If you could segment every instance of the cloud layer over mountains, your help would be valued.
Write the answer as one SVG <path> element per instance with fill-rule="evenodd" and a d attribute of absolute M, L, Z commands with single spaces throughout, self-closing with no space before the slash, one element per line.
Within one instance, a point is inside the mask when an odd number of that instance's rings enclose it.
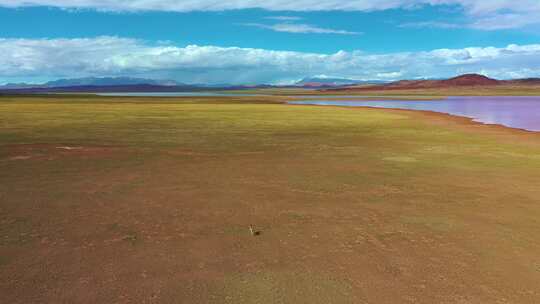
<path fill-rule="evenodd" d="M 501 79 L 530 77 L 540 73 L 540 45 L 512 45 L 502 48 L 495 47 L 454 49 L 439 49 L 430 51 L 381 54 L 370 54 L 359 51 L 347 52 L 343 51 L 327 54 L 281 51 L 249 48 L 206 46 L 192 45 L 181 47 L 170 44 L 153 44 L 135 39 L 105 36 L 104 37 L 73 39 L 0 39 L 0 82 L 8 82 L 23 78 L 45 80 L 67 77 L 102 76 L 122 76 L 164 78 L 190 83 L 285 83 L 307 76 L 320 74 L 358 79 L 380 79 L 387 80 L 424 77 L 446 77 L 466 73 L 481 73 Z"/>

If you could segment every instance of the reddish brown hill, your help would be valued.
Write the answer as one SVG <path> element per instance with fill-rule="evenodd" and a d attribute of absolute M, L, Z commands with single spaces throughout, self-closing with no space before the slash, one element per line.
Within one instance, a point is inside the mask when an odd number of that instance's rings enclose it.
<path fill-rule="evenodd" d="M 442 80 L 408 80 L 395 82 L 382 87 L 390 88 L 403 89 L 430 88 L 457 87 L 464 86 L 489 86 L 496 85 L 500 84 L 500 81 L 487 77 L 483 75 L 475 74 L 467 74 L 459 76 L 453 78 Z"/>
<path fill-rule="evenodd" d="M 475 74 L 467 74 L 445 80 L 438 81 L 437 85 L 444 86 L 485 86 L 496 85 L 500 84 L 500 81 L 487 77 L 483 75 Z"/>
<path fill-rule="evenodd" d="M 448 79 L 442 80 L 403 80 L 382 85 L 369 86 L 364 88 L 354 87 L 350 87 L 347 89 L 362 90 L 394 90 L 415 89 L 446 88 L 472 86 L 493 86 L 505 83 L 504 82 L 481 75 L 477 74 L 467 74 Z"/>

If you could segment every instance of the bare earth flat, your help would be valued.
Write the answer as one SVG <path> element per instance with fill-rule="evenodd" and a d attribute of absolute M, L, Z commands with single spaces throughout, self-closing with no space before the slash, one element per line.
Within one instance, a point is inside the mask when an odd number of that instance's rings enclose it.
<path fill-rule="evenodd" d="M 264 98 L 182 98 L 169 99 L 68 97 L 0 97 L 0 303 L 427 303 L 540 303 L 540 134 L 472 123 L 466 119 L 428 113 L 393 110 L 283 105 Z M 252 237 L 248 225 L 252 225 L 261 234 Z"/>

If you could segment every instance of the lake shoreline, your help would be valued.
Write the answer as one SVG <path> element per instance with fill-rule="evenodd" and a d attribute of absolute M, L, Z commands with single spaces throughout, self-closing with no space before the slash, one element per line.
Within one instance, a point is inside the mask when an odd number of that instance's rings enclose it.
<path fill-rule="evenodd" d="M 438 102 L 430 102 L 430 100 L 400 100 L 381 98 L 374 100 L 307 100 L 299 101 L 297 100 L 289 101 L 288 104 L 297 105 L 334 106 L 352 108 L 371 108 L 393 110 L 401 110 L 419 112 L 428 112 L 434 114 L 440 114 L 468 119 L 472 122 L 487 125 L 498 126 L 526 132 L 536 133 L 540 133 L 540 125 L 538 125 L 538 107 L 540 100 L 536 97 L 525 96 L 523 97 L 508 97 L 511 98 L 521 98 L 514 100 L 501 100 L 493 99 L 474 100 L 475 97 L 455 97 L 451 96 Z"/>
<path fill-rule="evenodd" d="M 535 138 L 540 138 L 540 131 L 534 131 L 521 128 L 510 127 L 500 124 L 490 124 L 481 122 L 469 117 L 435 111 L 392 108 L 386 108 L 370 106 L 358 106 L 328 105 L 304 104 L 296 104 L 287 102 L 286 104 L 290 106 L 301 106 L 326 107 L 357 110 L 370 110 L 381 111 L 389 113 L 405 114 L 408 116 L 417 116 L 432 123 L 447 125 L 451 122 L 455 123 L 455 126 L 460 126 L 466 131 L 479 131 L 479 129 L 473 129 L 470 127 L 482 127 L 483 131 L 488 131 L 502 133 L 499 135 L 511 135 L 532 136 Z"/>

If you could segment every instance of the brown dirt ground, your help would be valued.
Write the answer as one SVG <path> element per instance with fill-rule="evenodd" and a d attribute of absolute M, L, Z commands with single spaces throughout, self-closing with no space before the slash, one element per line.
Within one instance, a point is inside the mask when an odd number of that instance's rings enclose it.
<path fill-rule="evenodd" d="M 534 179 L 522 184 L 515 179 L 475 172 L 466 173 L 457 180 L 451 172 L 441 172 L 436 176 L 420 175 L 408 181 L 407 186 L 384 181 L 384 175 L 374 164 L 344 161 L 322 155 L 305 156 L 286 153 L 239 153 L 215 154 L 171 148 L 151 149 L 127 147 L 85 146 L 66 143 L 1 146 L 3 162 L 16 162 L 27 174 L 10 177 L 10 184 L 0 188 L 0 229 L 0 302 L 5 303 L 498 303 L 540 303 L 540 200 L 530 201 L 530 197 L 540 198 L 540 188 L 532 186 Z M 464 119 L 426 113 L 388 110 L 474 133 L 483 132 L 498 136 L 504 141 L 525 140 L 536 146 L 540 143 L 539 135 L 493 126 L 483 126 Z M 316 181 L 341 174 L 376 177 L 382 181 L 378 187 L 363 187 L 344 182 L 338 187 L 319 186 Z M 414 159 L 397 157 L 385 160 L 389 162 L 414 162 Z M 251 237 L 248 228 L 251 223 L 262 233 Z M 109 163 L 107 167 L 91 165 L 102 161 Z M 399 202 L 391 204 L 380 203 L 388 199 Z M 440 191 L 441 184 L 451 185 Z"/>

